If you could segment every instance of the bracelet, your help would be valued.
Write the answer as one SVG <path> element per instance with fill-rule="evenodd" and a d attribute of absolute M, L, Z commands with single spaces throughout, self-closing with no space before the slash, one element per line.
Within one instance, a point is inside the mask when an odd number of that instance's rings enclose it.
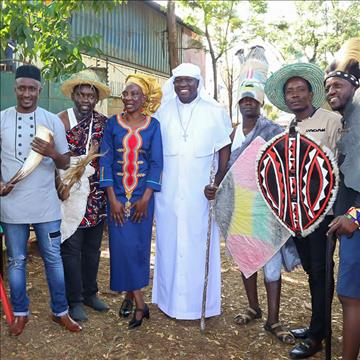
<path fill-rule="evenodd" d="M 360 228 L 360 208 L 351 207 L 347 212 L 346 211 L 345 217 L 351 220 L 352 221 Z"/>

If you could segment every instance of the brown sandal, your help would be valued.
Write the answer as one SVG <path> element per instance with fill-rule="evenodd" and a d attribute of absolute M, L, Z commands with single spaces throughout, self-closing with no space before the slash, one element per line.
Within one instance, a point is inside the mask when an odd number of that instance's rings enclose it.
<path fill-rule="evenodd" d="M 295 344 L 295 338 L 291 332 L 283 329 L 283 325 L 279 322 L 271 325 L 265 322 L 264 329 L 272 334 L 277 337 L 277 339 L 283 343 L 291 345 Z"/>
<path fill-rule="evenodd" d="M 241 313 L 235 316 L 234 319 L 235 323 L 239 325 L 243 325 L 247 324 L 252 321 L 256 319 L 260 319 L 262 316 L 262 312 L 260 308 L 256 309 L 254 309 L 250 307 L 248 307 L 246 311 L 246 313 Z"/>

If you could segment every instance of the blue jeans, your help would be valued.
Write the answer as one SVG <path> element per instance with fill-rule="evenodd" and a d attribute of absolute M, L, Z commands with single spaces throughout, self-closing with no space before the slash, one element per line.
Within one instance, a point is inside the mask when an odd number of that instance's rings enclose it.
<path fill-rule="evenodd" d="M 32 224 L 35 231 L 41 255 L 44 261 L 46 274 L 51 300 L 51 308 L 55 316 L 60 316 L 65 315 L 68 311 L 68 305 L 65 294 L 65 286 L 63 265 L 60 253 L 60 247 L 61 239 L 60 228 L 61 220 L 51 222 Z M 4 230 L 8 259 L 8 277 L 10 288 L 10 295 L 14 313 L 15 316 L 24 316 L 29 314 L 29 299 L 26 292 L 26 270 L 27 244 L 29 237 L 29 224 L 17 224 L 1 223 Z"/>

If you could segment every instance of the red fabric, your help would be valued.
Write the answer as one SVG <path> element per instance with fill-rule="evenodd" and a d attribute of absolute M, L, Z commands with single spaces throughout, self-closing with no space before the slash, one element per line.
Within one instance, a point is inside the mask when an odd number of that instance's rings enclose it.
<path fill-rule="evenodd" d="M 6 321 L 10 327 L 14 320 L 14 316 L 11 305 L 8 299 L 1 275 L 0 276 L 0 294 L 2 305 L 6 317 Z"/>

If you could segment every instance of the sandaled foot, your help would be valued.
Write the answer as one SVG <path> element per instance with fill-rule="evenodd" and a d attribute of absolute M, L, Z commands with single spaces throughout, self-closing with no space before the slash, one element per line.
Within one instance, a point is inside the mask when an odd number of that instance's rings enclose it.
<path fill-rule="evenodd" d="M 295 338 L 290 332 L 290 331 L 285 330 L 280 322 L 271 325 L 265 322 L 264 329 L 274 335 L 277 339 L 283 343 L 293 345 L 291 344 L 295 344 Z"/>
<path fill-rule="evenodd" d="M 241 313 L 235 316 L 234 318 L 234 322 L 239 325 L 243 325 L 247 324 L 252 321 L 256 319 L 260 319 L 262 316 L 262 312 L 260 308 L 256 309 L 250 307 L 248 308 L 247 308 L 246 312 L 242 314 Z"/>

